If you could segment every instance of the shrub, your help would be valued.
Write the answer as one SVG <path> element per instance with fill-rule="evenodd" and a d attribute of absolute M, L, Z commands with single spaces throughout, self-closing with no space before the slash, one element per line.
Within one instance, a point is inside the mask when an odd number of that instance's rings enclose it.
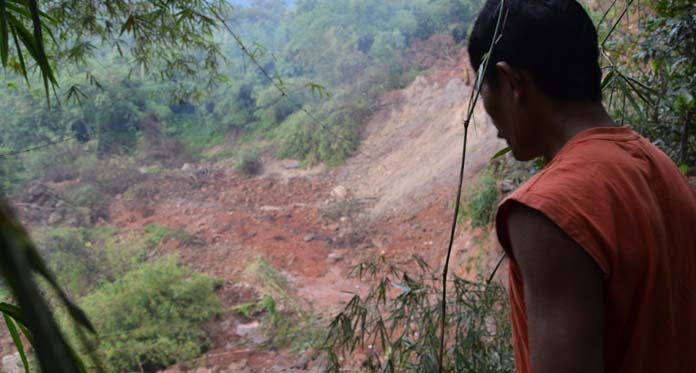
<path fill-rule="evenodd" d="M 112 281 L 131 269 L 142 261 L 146 245 L 138 240 L 124 240 L 117 242 L 114 238 L 114 231 L 107 227 L 87 229 L 83 228 L 60 227 L 36 231 L 36 241 L 41 253 L 52 272 L 56 274 L 59 283 L 71 294 L 75 296 L 81 296 L 86 294 L 101 283 Z"/>
<path fill-rule="evenodd" d="M 216 145 L 222 144 L 224 141 L 221 125 L 212 121 L 207 121 L 198 114 L 183 114 L 178 116 L 172 125 L 173 134 L 183 145 L 190 154 L 197 156 L 204 150 Z"/>
<path fill-rule="evenodd" d="M 321 124 L 317 123 L 302 112 L 298 112 L 290 116 L 278 127 L 273 132 L 273 136 L 280 144 L 279 158 L 290 158 L 303 160 L 306 165 L 314 165 L 324 161 L 330 168 L 342 164 L 357 148 L 359 143 L 360 119 L 366 116 L 367 110 L 357 106 L 353 106 L 340 112 L 327 115 L 316 115 Z"/>
<path fill-rule="evenodd" d="M 240 152 L 236 166 L 237 171 L 246 177 L 260 174 L 262 165 L 259 159 L 259 155 L 257 149 L 246 149 Z"/>
<path fill-rule="evenodd" d="M 66 190 L 64 194 L 65 198 L 75 207 L 83 210 L 89 221 L 93 224 L 99 221 L 99 219 L 108 220 L 110 215 L 109 210 L 109 199 L 97 188 L 89 184 L 84 184 Z"/>
<path fill-rule="evenodd" d="M 187 232 L 179 230 L 172 230 L 166 227 L 161 226 L 154 224 L 150 224 L 145 227 L 145 244 L 146 248 L 150 249 L 155 248 L 161 244 L 165 240 L 171 238 L 181 241 L 185 241 L 191 238 Z"/>
<path fill-rule="evenodd" d="M 143 181 L 147 177 L 137 169 L 135 164 L 132 159 L 114 157 L 107 160 L 100 160 L 84 168 L 81 174 L 82 182 L 93 184 L 102 192 L 113 196 L 124 192 L 131 187 Z"/>
<path fill-rule="evenodd" d="M 466 203 L 466 214 L 469 218 L 473 227 L 484 227 L 492 222 L 500 196 L 495 178 L 492 172 L 488 171 L 483 173 L 475 186 L 468 192 L 468 200 Z"/>
<path fill-rule="evenodd" d="M 75 228 L 61 227 L 38 232 L 37 237 L 37 243 L 41 253 L 46 259 L 47 264 L 53 273 L 55 273 L 59 282 L 70 294 L 79 295 L 84 294 L 93 287 L 99 276 L 99 261 L 91 250 L 88 231 L 82 228 Z"/>
<path fill-rule="evenodd" d="M 197 357 L 206 350 L 210 343 L 201 324 L 222 312 L 221 304 L 214 292 L 219 283 L 211 278 L 193 273 L 185 267 L 177 265 L 174 259 L 167 259 L 141 265 L 118 280 L 102 287 L 83 299 L 81 305 L 95 325 L 101 338 L 98 354 L 110 371 L 151 371 Z"/>

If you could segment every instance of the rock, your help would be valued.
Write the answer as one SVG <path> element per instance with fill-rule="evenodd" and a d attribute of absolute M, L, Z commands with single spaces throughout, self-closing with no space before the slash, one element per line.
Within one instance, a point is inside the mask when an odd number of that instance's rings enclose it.
<path fill-rule="evenodd" d="M 196 373 L 208 373 L 212 372 L 208 369 L 203 367 L 198 368 L 195 372 Z"/>
<path fill-rule="evenodd" d="M 371 240 L 372 246 L 373 246 L 379 249 L 383 249 L 385 248 L 385 244 L 384 243 L 381 239 L 377 238 L 372 238 Z"/>
<path fill-rule="evenodd" d="M 332 253 L 328 255 L 327 260 L 329 263 L 333 264 L 338 262 L 344 259 L 344 256 L 338 253 Z"/>
<path fill-rule="evenodd" d="M 57 211 L 55 211 L 50 214 L 48 219 L 47 222 L 50 225 L 54 225 L 59 223 L 63 220 L 63 216 Z"/>
<path fill-rule="evenodd" d="M 306 370 L 307 369 L 309 364 L 312 359 L 307 355 L 303 354 L 292 367 L 293 368 L 302 370 Z"/>
<path fill-rule="evenodd" d="M 301 163 L 299 161 L 295 160 L 283 160 L 281 163 L 281 167 L 285 168 L 286 169 L 296 169 L 300 168 Z"/>
<path fill-rule="evenodd" d="M 340 227 L 339 224 L 333 223 L 328 225 L 324 228 L 330 231 L 338 231 Z"/>
<path fill-rule="evenodd" d="M 340 185 L 334 188 L 331 193 L 332 196 L 339 199 L 343 199 L 347 197 L 348 193 L 347 187 Z"/>
<path fill-rule="evenodd" d="M 236 327 L 235 333 L 239 336 L 244 337 L 251 340 L 251 342 L 257 345 L 262 345 L 268 342 L 268 338 L 264 335 L 260 328 L 260 324 L 258 321 L 254 321 L 246 324 L 241 324 Z"/>
<path fill-rule="evenodd" d="M 24 372 L 23 366 L 21 360 L 19 353 L 18 352 L 11 355 L 7 355 L 2 358 L 2 372 L 9 373 L 20 373 Z"/>
<path fill-rule="evenodd" d="M 244 337 L 255 333 L 259 331 L 260 323 L 257 321 L 253 321 L 253 322 L 245 324 L 241 324 L 237 326 L 235 333 L 236 335 Z"/>
<path fill-rule="evenodd" d="M 312 233 L 311 233 L 304 236 L 304 240 L 305 242 L 309 242 L 315 239 L 316 237 L 316 235 Z"/>
<path fill-rule="evenodd" d="M 247 359 L 243 359 L 238 362 L 234 362 L 230 364 L 227 368 L 227 372 L 232 373 L 243 373 L 250 372 L 250 370 L 248 366 L 247 365 Z"/>
<path fill-rule="evenodd" d="M 500 189 L 501 193 L 506 194 L 507 194 L 513 191 L 514 190 L 514 186 L 512 182 L 508 180 L 503 180 L 500 186 Z"/>
<path fill-rule="evenodd" d="M 192 166 L 188 163 L 184 163 L 181 169 L 183 171 L 188 171 L 192 169 Z"/>
<path fill-rule="evenodd" d="M 339 220 L 342 222 L 345 222 L 349 219 L 345 216 L 341 216 Z"/>
<path fill-rule="evenodd" d="M 262 206 L 261 205 L 260 210 L 266 212 L 274 211 L 278 211 L 282 210 L 282 208 L 277 206 Z"/>

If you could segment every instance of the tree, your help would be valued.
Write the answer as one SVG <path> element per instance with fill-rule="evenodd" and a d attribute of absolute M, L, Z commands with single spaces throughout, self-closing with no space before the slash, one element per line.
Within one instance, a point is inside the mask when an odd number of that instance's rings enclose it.
<path fill-rule="evenodd" d="M 66 63 L 71 66 L 81 66 L 90 54 L 98 51 L 94 43 L 113 46 L 122 56 L 129 52 L 132 63 L 131 73 L 152 71 L 165 79 L 179 74 L 196 75 L 203 70 L 209 79 L 216 79 L 220 54 L 219 47 L 211 38 L 212 32 L 224 9 L 225 1 L 185 0 L 146 1 L 48 0 L 0 0 L 0 59 L 3 69 L 19 73 L 29 85 L 33 77 L 31 64 L 36 65 L 49 107 L 51 92 L 58 98 L 57 90 L 60 86 L 54 66 Z M 33 277 L 34 272 L 47 280 L 67 309 L 72 319 L 82 327 L 93 333 L 94 329 L 84 313 L 73 304 L 48 270 L 28 236 L 4 201 L 0 201 L 0 272 L 19 305 L 0 304 L 8 328 L 26 366 L 26 359 L 17 327 L 34 346 L 42 372 L 72 372 L 85 370 L 84 364 L 71 348 L 58 328 L 48 304 Z M 78 84 L 74 84 L 66 90 L 66 97 L 79 97 L 82 93 Z M 87 71 L 88 83 L 98 86 L 98 81 Z"/>
<path fill-rule="evenodd" d="M 194 76 L 203 73 L 209 80 L 219 79 L 218 67 L 222 56 L 219 45 L 212 38 L 215 29 L 227 10 L 225 1 L 184 0 L 148 1 L 48 0 L 40 3 L 36 1 L 6 0 L 0 2 L 0 54 L 3 68 L 17 72 L 30 81 L 31 73 L 30 62 L 34 62 L 38 68 L 47 98 L 60 86 L 54 66 L 61 64 L 76 67 L 83 66 L 87 58 L 100 51 L 99 46 L 108 46 L 130 58 L 131 73 L 144 74 L 148 72 L 162 78 L 171 78 L 177 75 Z M 79 93 L 79 84 L 73 84 L 64 92 L 71 97 Z M 86 75 L 90 84 L 95 84 L 94 77 L 87 71 Z M 32 25 L 31 32 L 26 26 Z"/>

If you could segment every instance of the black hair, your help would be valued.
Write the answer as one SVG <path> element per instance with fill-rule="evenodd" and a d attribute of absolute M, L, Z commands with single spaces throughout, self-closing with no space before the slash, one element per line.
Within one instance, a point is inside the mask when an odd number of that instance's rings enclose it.
<path fill-rule="evenodd" d="M 601 70 L 599 64 L 599 52 L 597 32 L 592 21 L 582 5 L 573 0 L 504 0 L 499 38 L 493 49 L 485 78 L 494 86 L 497 82 L 495 63 L 504 61 L 515 67 L 522 68 L 530 73 L 533 80 L 545 94 L 554 99 L 565 101 L 601 101 Z M 469 41 L 468 49 L 470 60 L 474 70 L 478 69 L 490 47 L 494 35 L 500 12 L 501 0 L 487 0 L 474 25 Z"/>

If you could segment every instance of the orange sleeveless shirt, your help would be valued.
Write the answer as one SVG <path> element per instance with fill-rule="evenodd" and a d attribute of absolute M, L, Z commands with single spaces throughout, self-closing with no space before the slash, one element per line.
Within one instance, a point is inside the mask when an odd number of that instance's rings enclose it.
<path fill-rule="evenodd" d="M 630 129 L 601 127 L 584 131 L 569 141 L 546 167 L 501 203 L 496 218 L 498 237 L 504 249 L 510 254 L 507 220 L 508 206 L 514 201 L 539 211 L 558 226 L 593 258 L 604 273 L 604 373 L 671 373 L 696 372 L 696 193 L 668 156 Z M 521 272 L 511 255 L 509 285 L 516 368 L 519 373 L 530 373 L 527 323 Z"/>

